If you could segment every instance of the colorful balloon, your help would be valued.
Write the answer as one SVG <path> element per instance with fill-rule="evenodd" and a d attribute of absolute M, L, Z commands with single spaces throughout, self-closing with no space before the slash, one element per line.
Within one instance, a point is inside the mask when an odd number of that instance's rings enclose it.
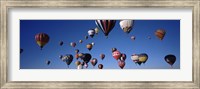
<path fill-rule="evenodd" d="M 165 30 L 161 29 L 157 29 L 159 30 L 156 30 L 155 34 L 160 40 L 164 40 L 163 39 L 166 33 Z"/>
<path fill-rule="evenodd" d="M 75 42 L 71 42 L 70 44 L 73 48 L 74 46 L 75 48 L 76 44 Z"/>
<path fill-rule="evenodd" d="M 95 29 L 95 33 L 98 34 L 99 30 L 97 26 Z"/>
<path fill-rule="evenodd" d="M 171 65 L 172 68 L 172 66 L 176 61 L 176 56 L 171 54 L 168 55 L 166 55 L 164 59 L 165 59 L 166 62 L 170 65 Z"/>
<path fill-rule="evenodd" d="M 139 56 L 139 62 L 144 63 L 147 61 L 148 57 L 149 56 L 145 53 L 141 53 Z"/>
<path fill-rule="evenodd" d="M 139 55 L 138 54 L 134 54 L 130 56 L 132 57 L 130 58 L 134 61 L 132 62 L 138 63 L 139 61 Z"/>
<path fill-rule="evenodd" d="M 71 54 L 67 54 L 63 56 L 62 59 L 65 63 L 66 61 L 66 63 L 68 66 L 69 69 L 69 66 L 73 60 L 73 56 Z"/>
<path fill-rule="evenodd" d="M 126 59 L 126 54 L 122 53 L 120 59 L 121 61 L 125 61 Z"/>
<path fill-rule="evenodd" d="M 98 67 L 99 69 L 103 69 L 103 64 L 99 64 Z"/>
<path fill-rule="evenodd" d="M 76 66 L 80 65 L 82 63 L 79 61 L 77 61 L 75 62 Z"/>
<path fill-rule="evenodd" d="M 93 38 L 95 34 L 95 30 L 93 29 L 92 29 L 88 31 L 88 35 L 92 38 Z"/>
<path fill-rule="evenodd" d="M 125 65 L 125 61 L 118 61 L 118 64 L 121 69 L 123 69 Z"/>
<path fill-rule="evenodd" d="M 120 24 L 121 29 L 126 33 L 130 33 L 131 29 L 132 30 L 134 22 L 133 20 L 121 20 L 119 24 Z"/>
<path fill-rule="evenodd" d="M 82 58 L 84 62 L 87 63 L 89 62 L 92 57 L 91 54 L 87 53 L 85 53 L 81 56 L 81 60 Z"/>
<path fill-rule="evenodd" d="M 112 54 L 112 55 L 116 60 L 120 59 L 121 55 L 122 54 L 118 51 L 114 51 Z"/>
<path fill-rule="evenodd" d="M 97 64 L 98 60 L 95 58 L 94 58 L 91 60 L 90 61 L 93 66 L 93 67 Z"/>
<path fill-rule="evenodd" d="M 86 45 L 86 48 L 90 51 L 92 49 L 93 45 L 89 43 L 89 44 Z"/>
<path fill-rule="evenodd" d="M 116 22 L 116 20 L 96 20 L 95 22 L 98 28 L 102 30 L 105 36 L 108 36 L 111 31 L 114 27 Z"/>
<path fill-rule="evenodd" d="M 100 58 L 103 60 L 105 58 L 105 54 L 100 54 Z"/>
<path fill-rule="evenodd" d="M 35 39 L 38 45 L 39 45 L 41 49 L 42 51 L 42 49 L 49 41 L 50 37 L 45 33 L 39 33 L 35 35 Z"/>

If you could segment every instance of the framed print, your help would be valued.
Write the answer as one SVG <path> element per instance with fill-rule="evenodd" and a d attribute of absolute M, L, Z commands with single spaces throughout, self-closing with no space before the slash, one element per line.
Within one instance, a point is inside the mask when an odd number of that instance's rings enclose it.
<path fill-rule="evenodd" d="M 199 4 L 200 6 L 199 0 L 181 0 L 173 1 L 167 0 L 159 1 L 155 0 L 149 1 L 139 1 L 135 0 L 131 1 L 127 0 L 122 1 L 118 0 L 114 1 L 106 0 L 89 1 L 51 0 L 50 1 L 44 0 L 22 1 L 24 0 L 1 0 L 1 26 L 0 46 L 1 48 L 0 64 L 1 72 L 1 89 L 18 88 L 22 89 L 37 88 L 35 89 L 44 88 L 116 88 L 152 88 L 168 88 L 166 89 L 178 88 L 199 89 L 199 48 Z"/>

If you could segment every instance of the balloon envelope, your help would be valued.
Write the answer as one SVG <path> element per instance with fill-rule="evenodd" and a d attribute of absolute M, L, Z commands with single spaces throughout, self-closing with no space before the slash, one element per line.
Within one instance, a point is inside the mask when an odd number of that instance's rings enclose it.
<path fill-rule="evenodd" d="M 118 61 L 118 64 L 121 69 L 123 69 L 125 65 L 125 61 Z"/>
<path fill-rule="evenodd" d="M 112 54 L 112 55 L 116 60 L 120 59 L 121 55 L 122 54 L 118 51 L 114 51 Z"/>
<path fill-rule="evenodd" d="M 50 37 L 45 33 L 39 33 L 35 35 L 35 39 L 37 43 L 40 47 L 42 49 L 49 41 Z"/>
<path fill-rule="evenodd" d="M 131 29 L 132 30 L 134 22 L 133 20 L 121 20 L 119 24 L 120 24 L 121 29 L 126 33 L 130 33 Z"/>
<path fill-rule="evenodd" d="M 88 35 L 93 38 L 94 34 L 95 36 L 95 31 L 96 30 L 92 29 L 88 31 Z"/>
<path fill-rule="evenodd" d="M 166 62 L 172 66 L 175 62 L 176 60 L 176 56 L 171 54 L 167 55 L 166 55 L 164 59 L 165 59 Z"/>
<path fill-rule="evenodd" d="M 98 28 L 101 29 L 105 36 L 108 36 L 111 31 L 114 27 L 116 22 L 116 20 L 96 20 L 95 22 Z"/>
<path fill-rule="evenodd" d="M 100 54 L 100 58 L 103 60 L 105 58 L 105 54 Z"/>
<path fill-rule="evenodd" d="M 94 58 L 90 61 L 93 66 L 95 66 L 97 64 L 98 60 L 95 58 Z"/>
<path fill-rule="evenodd" d="M 99 30 L 97 26 L 95 29 L 95 33 L 98 34 Z"/>
<path fill-rule="evenodd" d="M 87 53 L 84 53 L 82 56 L 83 61 L 86 63 L 88 63 L 92 57 L 91 54 Z"/>
<path fill-rule="evenodd" d="M 47 66 L 48 65 L 51 63 L 48 59 L 46 62 Z"/>
<path fill-rule="evenodd" d="M 73 48 L 74 46 L 75 48 L 76 44 L 75 42 L 71 42 L 70 44 Z"/>
<path fill-rule="evenodd" d="M 86 48 L 90 51 L 92 49 L 93 45 L 89 43 L 89 44 L 86 45 Z"/>
<path fill-rule="evenodd" d="M 163 39 L 166 33 L 165 30 L 161 29 L 157 29 L 159 30 L 156 30 L 155 34 L 160 40 L 164 40 Z"/>
<path fill-rule="evenodd" d="M 147 61 L 148 57 L 149 56 L 145 53 L 141 53 L 139 56 L 139 62 L 145 63 Z"/>
<path fill-rule="evenodd" d="M 103 64 L 99 64 L 98 67 L 99 69 L 103 69 Z"/>

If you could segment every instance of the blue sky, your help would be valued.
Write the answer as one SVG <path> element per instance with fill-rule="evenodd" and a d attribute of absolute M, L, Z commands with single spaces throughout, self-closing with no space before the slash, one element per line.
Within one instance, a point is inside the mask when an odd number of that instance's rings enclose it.
<path fill-rule="evenodd" d="M 97 58 L 98 62 L 95 68 L 92 67 L 91 63 L 88 63 L 89 67 L 87 69 L 98 69 L 98 64 L 103 64 L 105 69 L 120 69 L 116 60 L 112 56 L 111 48 L 116 47 L 121 53 L 125 53 L 127 55 L 126 64 L 124 69 L 171 69 L 170 65 L 165 62 L 164 57 L 169 54 L 172 54 L 176 56 L 176 61 L 173 66 L 174 69 L 180 69 L 180 20 L 136 20 L 132 31 L 128 34 L 124 33 L 119 24 L 119 20 L 117 20 L 115 26 L 106 39 L 106 38 L 101 30 L 99 31 L 98 35 L 96 35 L 92 38 L 85 40 L 84 36 L 88 35 L 87 31 L 96 27 L 95 20 L 20 20 L 20 46 L 24 51 L 20 55 L 20 69 L 67 69 L 67 65 L 59 59 L 59 55 L 72 54 L 74 57 L 75 53 L 75 49 L 79 49 L 83 53 L 90 53 L 92 56 L 92 58 Z M 50 41 L 43 48 L 43 50 L 40 50 L 40 47 L 36 44 L 35 37 L 36 34 L 42 32 L 48 34 L 50 37 Z M 148 59 L 146 63 L 140 66 L 135 64 L 131 59 L 131 54 L 139 54 L 144 53 L 148 54 Z M 162 41 L 157 38 L 154 33 L 159 28 L 165 29 L 166 33 L 165 37 Z M 96 42 L 91 51 L 86 48 L 86 44 Z M 75 60 L 75 57 L 69 67 L 71 69 L 76 69 Z M 77 46 L 74 48 L 70 46 L 70 42 L 76 42 Z M 100 59 L 100 54 L 105 53 L 105 59 L 103 60 Z M 51 64 L 46 66 L 46 60 L 50 60 Z M 134 41 L 129 38 L 134 35 L 136 38 Z M 64 42 L 63 46 L 59 46 L 60 41 Z M 79 40 L 83 40 L 83 43 L 79 43 Z M 146 38 L 150 35 L 151 39 Z"/>

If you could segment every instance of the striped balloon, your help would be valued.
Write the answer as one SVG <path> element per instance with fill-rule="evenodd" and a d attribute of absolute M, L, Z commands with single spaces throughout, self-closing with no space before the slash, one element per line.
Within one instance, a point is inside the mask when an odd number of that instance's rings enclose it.
<path fill-rule="evenodd" d="M 39 33 L 35 35 L 35 39 L 38 45 L 39 45 L 41 49 L 41 51 L 43 47 L 48 43 L 50 38 L 49 37 L 46 33 Z"/>
<path fill-rule="evenodd" d="M 155 34 L 160 40 L 164 40 L 163 39 L 166 33 L 166 31 L 162 29 L 158 29 L 159 30 L 156 30 Z"/>
<path fill-rule="evenodd" d="M 114 27 L 116 22 L 116 20 L 96 20 L 95 22 L 98 28 L 102 30 L 105 36 L 109 36 L 108 35 Z"/>

